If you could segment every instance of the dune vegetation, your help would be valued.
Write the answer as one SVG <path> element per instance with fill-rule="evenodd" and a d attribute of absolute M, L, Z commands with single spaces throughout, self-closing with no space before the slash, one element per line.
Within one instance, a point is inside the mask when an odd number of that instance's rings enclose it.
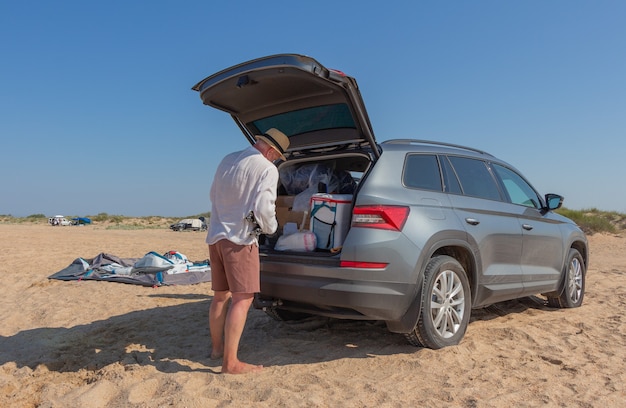
<path fill-rule="evenodd" d="M 561 208 L 556 212 L 573 220 L 588 234 L 599 233 L 617 233 L 626 230 L 626 214 L 613 211 L 603 211 L 595 208 L 578 210 L 574 210 L 566 208 Z M 168 228 L 172 224 L 183 218 L 189 218 L 210 217 L 210 212 L 182 217 L 146 216 L 136 217 L 120 215 L 110 215 L 106 213 L 102 213 L 86 216 L 92 220 L 92 226 L 110 229 L 151 229 Z M 24 217 L 15 217 L 11 215 L 0 215 L 0 223 L 9 224 L 29 223 L 33 224 L 48 223 L 48 216 L 41 214 L 34 214 Z M 78 216 L 71 215 L 65 217 L 70 220 Z"/>
<path fill-rule="evenodd" d="M 211 213 L 207 213 L 182 217 L 148 216 L 135 217 L 120 215 L 112 215 L 105 213 L 100 213 L 95 215 L 78 216 L 74 215 L 65 215 L 66 219 L 71 220 L 78 217 L 88 217 L 92 222 L 90 227 L 112 229 L 159 229 L 163 228 L 167 229 L 172 224 L 184 218 L 198 218 L 203 216 L 208 219 Z M 49 216 L 42 214 L 34 214 L 24 217 L 15 217 L 11 215 L 0 215 L 0 224 L 18 224 L 22 223 L 29 224 L 47 224 Z"/>

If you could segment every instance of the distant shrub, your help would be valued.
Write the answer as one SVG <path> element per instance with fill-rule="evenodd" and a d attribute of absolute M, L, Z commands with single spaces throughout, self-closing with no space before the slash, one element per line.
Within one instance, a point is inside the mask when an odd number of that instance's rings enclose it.
<path fill-rule="evenodd" d="M 584 231 L 589 234 L 591 233 L 604 232 L 615 233 L 618 228 L 623 228 L 623 224 L 626 217 L 622 214 L 615 212 L 610 212 L 600 211 L 594 208 L 590 209 L 577 210 L 573 210 L 565 208 L 561 208 L 556 212 L 571 219 Z"/>
<path fill-rule="evenodd" d="M 118 224 L 123 222 L 125 217 L 120 215 L 114 215 L 109 217 L 109 220 L 114 223 L 118 223 Z"/>
<path fill-rule="evenodd" d="M 117 223 L 119 224 L 115 224 L 109 225 L 104 229 L 109 230 L 132 230 L 153 229 L 161 229 L 164 227 L 157 225 L 143 225 L 135 223 L 131 224 L 123 224 Z"/>
<path fill-rule="evenodd" d="M 34 219 L 47 218 L 46 215 L 42 214 L 32 214 L 25 217 L 28 219 Z"/>
<path fill-rule="evenodd" d="M 103 212 L 91 217 L 92 221 L 101 222 L 107 221 L 109 219 L 109 215 L 107 213 Z"/>

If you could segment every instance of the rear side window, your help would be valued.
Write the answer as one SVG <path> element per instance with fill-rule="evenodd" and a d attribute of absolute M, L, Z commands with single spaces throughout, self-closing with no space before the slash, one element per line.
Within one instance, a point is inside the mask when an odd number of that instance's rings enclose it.
<path fill-rule="evenodd" d="M 442 184 L 438 161 L 435 155 L 412 154 L 407 156 L 405 163 L 403 178 L 404 185 L 408 187 L 423 189 L 442 192 Z"/>
<path fill-rule="evenodd" d="M 495 180 L 492 176 L 484 161 L 462 157 L 452 156 L 448 157 L 458 177 L 464 195 L 493 200 L 502 200 L 498 187 Z"/>

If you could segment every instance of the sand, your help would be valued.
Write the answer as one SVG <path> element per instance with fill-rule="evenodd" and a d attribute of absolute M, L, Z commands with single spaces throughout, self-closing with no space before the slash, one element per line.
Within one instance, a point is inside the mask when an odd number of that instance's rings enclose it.
<path fill-rule="evenodd" d="M 499 407 L 507 406 L 618 407 L 626 402 L 626 240 L 620 235 L 590 235 L 591 261 L 583 307 L 561 311 L 545 307 L 539 297 L 501 303 L 475 311 L 462 344 L 437 351 L 410 346 L 401 335 L 389 333 L 382 324 L 334 320 L 314 320 L 296 324 L 276 322 L 261 311 L 251 309 L 240 349 L 241 359 L 267 367 L 260 374 L 221 375 L 219 361 L 209 360 L 210 345 L 207 314 L 212 295 L 210 283 L 154 288 L 112 282 L 48 280 L 49 276 L 70 264 L 76 257 L 93 257 L 103 251 L 122 257 L 140 257 L 150 251 L 178 250 L 194 261 L 208 258 L 202 232 L 175 232 L 164 229 L 110 230 L 95 225 L 82 227 L 53 227 L 46 225 L 0 224 L 0 275 L 2 279 L 0 307 L 0 406 L 9 407 L 381 407 Z"/>

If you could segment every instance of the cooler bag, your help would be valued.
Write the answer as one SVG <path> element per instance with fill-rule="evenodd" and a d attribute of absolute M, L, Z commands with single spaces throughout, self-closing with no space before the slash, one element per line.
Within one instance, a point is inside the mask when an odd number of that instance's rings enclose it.
<path fill-rule="evenodd" d="M 348 194 L 328 194 L 318 193 L 311 196 L 311 229 L 316 237 L 316 247 L 320 249 L 330 249 L 342 246 L 344 240 L 347 234 L 351 220 L 351 211 L 352 195 Z"/>

